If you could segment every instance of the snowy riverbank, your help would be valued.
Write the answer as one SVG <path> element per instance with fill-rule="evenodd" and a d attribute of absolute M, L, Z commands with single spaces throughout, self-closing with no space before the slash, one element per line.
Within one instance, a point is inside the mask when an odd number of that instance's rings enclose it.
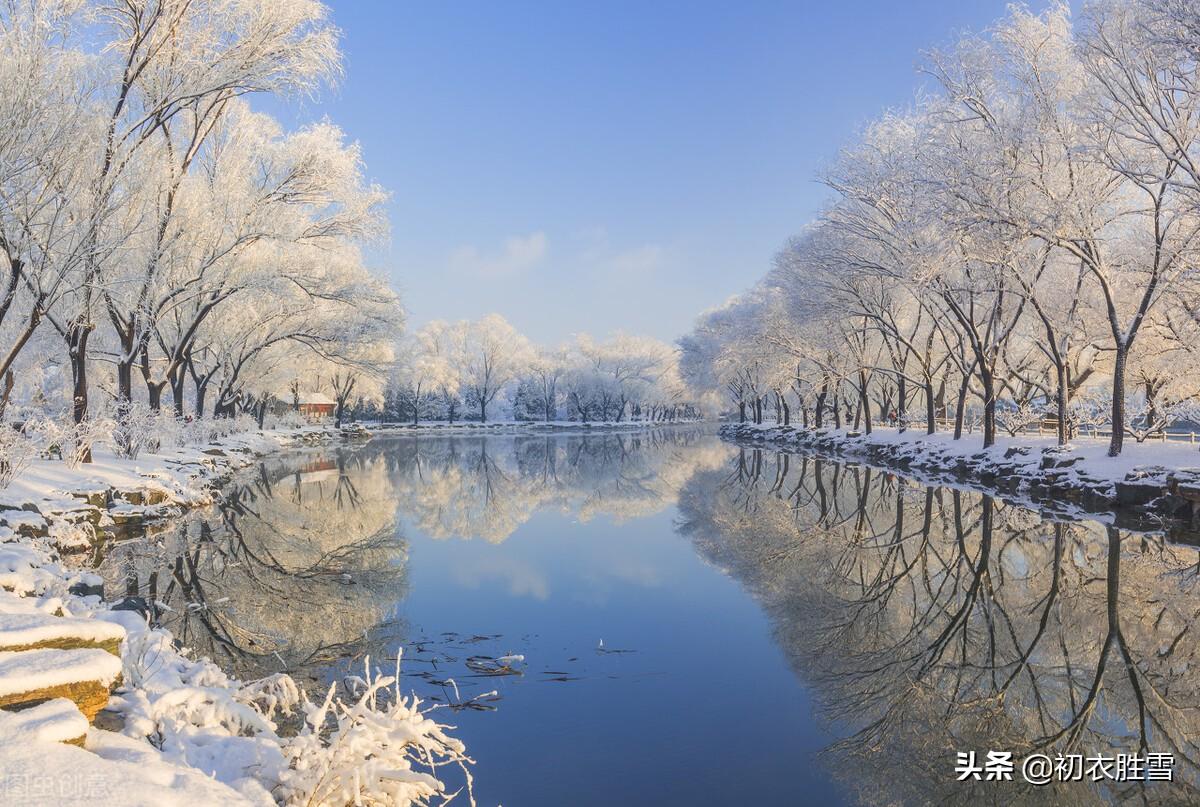
<path fill-rule="evenodd" d="M 720 435 L 735 442 L 856 460 L 904 472 L 918 471 L 929 480 L 962 483 L 1008 495 L 1055 515 L 1113 514 L 1119 522 L 1143 527 L 1166 519 L 1192 533 L 1200 523 L 1200 451 L 1188 443 L 1127 443 L 1121 457 L 1107 457 L 1108 440 L 1080 438 L 1060 448 L 1053 437 L 1001 436 L 993 447 L 982 449 L 978 435 L 967 435 L 956 441 L 950 433 L 925 434 L 923 430 L 876 427 L 869 435 L 843 429 L 804 429 L 786 426 L 747 423 L 722 425 Z"/>
<path fill-rule="evenodd" d="M 445 421 L 422 421 L 415 424 L 402 422 L 364 423 L 365 427 L 375 434 L 408 433 L 514 433 L 579 432 L 584 433 L 629 432 L 683 425 L 694 425 L 702 421 L 694 420 L 656 421 L 652 420 L 629 420 L 625 421 L 597 421 L 593 422 L 565 421 L 459 421 L 452 423 Z"/>
<path fill-rule="evenodd" d="M 0 493 L 0 527 L 25 535 L 45 535 L 52 538 L 57 548 L 65 550 L 85 548 L 102 532 L 115 531 L 179 514 L 182 510 L 213 503 L 213 492 L 237 470 L 270 453 L 342 438 L 343 431 L 329 426 L 314 425 L 305 427 L 241 432 L 198 446 L 189 446 L 161 453 L 143 453 L 136 459 L 119 458 L 106 444 L 98 443 L 93 450 L 93 462 L 73 465 L 57 459 L 35 459 Z"/>
<path fill-rule="evenodd" d="M 164 630 L 149 626 L 137 598 L 105 603 L 97 588 L 99 578 L 69 562 L 63 553 L 127 525 L 175 515 L 186 508 L 211 503 L 217 487 L 235 471 L 272 452 L 364 435 L 323 426 L 238 434 L 204 446 L 126 461 L 98 449 L 93 463 L 71 467 L 59 460 L 35 460 L 0 496 L 0 804 L 153 805 L 184 802 L 198 805 L 347 804 L 358 803 L 423 804 L 443 790 L 437 771 L 444 764 L 465 764 L 464 748 L 428 716 L 418 700 L 402 695 L 397 678 L 369 668 L 351 692 L 316 693 L 313 701 L 285 674 L 245 683 L 231 678 L 210 660 L 193 658 Z M 298 727 L 284 733 L 279 722 Z"/>

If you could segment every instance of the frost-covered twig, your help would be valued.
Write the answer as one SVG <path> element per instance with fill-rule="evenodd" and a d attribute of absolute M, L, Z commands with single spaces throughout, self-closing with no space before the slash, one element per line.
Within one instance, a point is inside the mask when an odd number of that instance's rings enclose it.
<path fill-rule="evenodd" d="M 305 702 L 306 725 L 300 733 L 282 744 L 289 765 L 276 792 L 284 803 L 310 805 L 423 805 L 448 802 L 462 791 L 447 794 L 444 783 L 437 777 L 438 768 L 452 764 L 463 769 L 467 797 L 474 806 L 468 765 L 473 764 L 461 742 L 444 733 L 448 727 L 431 720 L 420 708 L 421 701 L 414 695 L 405 697 L 400 690 L 398 676 L 386 676 L 372 669 L 367 658 L 362 683 L 366 686 L 356 700 L 347 702 L 338 696 L 336 684 L 332 686 L 320 706 Z"/>

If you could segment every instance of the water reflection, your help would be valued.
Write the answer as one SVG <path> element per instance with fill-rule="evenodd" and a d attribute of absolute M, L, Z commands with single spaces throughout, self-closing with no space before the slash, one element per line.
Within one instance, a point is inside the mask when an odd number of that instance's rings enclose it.
<path fill-rule="evenodd" d="M 1172 545 L 1157 535 L 1133 534 L 1094 522 L 1048 522 L 1029 511 L 978 493 L 927 487 L 870 468 L 747 449 L 723 469 L 699 473 L 681 494 L 681 529 L 700 553 L 750 589 L 772 620 L 774 635 L 800 678 L 815 688 L 821 711 L 845 736 L 828 751 L 828 760 L 864 803 L 1095 803 L 1098 799 L 1150 803 L 1196 802 L 1200 698 L 1195 674 L 1198 561 L 1195 548 Z M 1089 755 L 1164 752 L 1175 755 L 1174 783 L 1061 783 L 1035 788 L 1021 783 L 955 782 L 955 752 L 988 749 Z"/>
<path fill-rule="evenodd" d="M 722 466 L 730 450 L 697 428 L 603 435 L 492 435 L 473 437 L 401 437 L 375 441 L 367 450 L 382 452 L 388 460 L 399 510 L 421 531 L 435 538 L 481 539 L 501 544 L 539 510 L 551 508 L 576 514 L 583 522 L 604 514 L 619 521 L 648 516 L 673 504 L 680 489 L 698 468 Z"/>
<path fill-rule="evenodd" d="M 179 643 L 246 676 L 324 663 L 349 655 L 357 656 L 395 646 L 395 631 L 379 631 L 404 589 L 406 544 L 395 532 L 396 508 L 388 468 L 381 456 L 358 452 L 318 452 L 267 462 L 230 485 L 218 507 L 188 515 L 165 530 L 113 546 L 101 566 L 108 590 L 145 598 L 153 617 L 173 632 Z"/>
<path fill-rule="evenodd" d="M 282 670 L 318 677 L 336 660 L 342 669 L 363 656 L 387 657 L 406 639 L 406 627 L 395 612 L 405 597 L 408 551 L 403 525 L 433 539 L 475 539 L 499 546 L 539 510 L 567 511 L 583 522 L 603 514 L 617 521 L 647 516 L 673 504 L 679 491 L 698 468 L 722 466 L 731 450 L 697 429 L 678 428 L 634 434 L 532 436 L 510 435 L 378 438 L 364 446 L 317 449 L 269 460 L 231 483 L 218 505 L 109 548 L 100 566 L 110 597 L 120 593 L 144 599 L 153 619 L 172 631 L 180 643 L 246 677 Z M 487 558 L 488 570 L 461 563 L 459 576 L 513 574 L 513 559 Z M 513 585 L 543 599 L 548 584 L 520 567 L 528 579 Z"/>

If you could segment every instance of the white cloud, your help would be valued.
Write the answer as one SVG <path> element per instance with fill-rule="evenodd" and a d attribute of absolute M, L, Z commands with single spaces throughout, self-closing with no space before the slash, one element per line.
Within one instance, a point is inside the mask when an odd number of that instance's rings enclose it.
<path fill-rule="evenodd" d="M 456 248 L 449 257 L 449 264 L 451 271 L 481 277 L 507 277 L 518 274 L 540 263 L 548 253 L 548 240 L 544 232 L 539 231 L 526 236 L 512 236 L 506 239 L 499 254 L 486 254 L 475 246 L 466 245 Z"/>
<path fill-rule="evenodd" d="M 664 245 L 653 243 L 621 248 L 614 244 L 609 232 L 605 227 L 597 225 L 583 229 L 576 233 L 576 240 L 579 245 L 577 265 L 586 268 L 598 278 L 616 279 L 622 281 L 641 278 L 668 268 L 676 257 L 675 251 Z"/>
<path fill-rule="evenodd" d="M 620 277 L 637 278 L 654 272 L 666 264 L 667 250 L 659 244 L 647 244 L 620 252 L 614 255 L 605 262 L 608 272 Z"/>

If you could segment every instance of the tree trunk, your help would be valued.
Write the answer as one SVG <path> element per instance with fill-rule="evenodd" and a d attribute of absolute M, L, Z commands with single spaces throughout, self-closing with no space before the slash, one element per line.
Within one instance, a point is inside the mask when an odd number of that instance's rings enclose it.
<path fill-rule="evenodd" d="M 15 385 L 14 372 L 10 369 L 4 373 L 4 385 L 3 392 L 0 396 L 0 419 L 1 421 L 11 396 L 12 391 Z"/>
<path fill-rule="evenodd" d="M 970 382 L 970 374 L 965 372 L 958 391 L 955 417 L 954 440 L 961 440 L 965 414 L 965 404 Z"/>
<path fill-rule="evenodd" d="M 986 370 L 981 363 L 980 379 L 983 388 L 984 402 L 984 436 L 983 445 L 985 449 L 994 445 L 996 434 L 994 380 L 991 370 Z"/>
<path fill-rule="evenodd" d="M 927 378 L 924 388 L 926 409 L 926 420 L 927 434 L 933 435 L 936 430 L 936 408 L 935 395 L 932 378 Z"/>
<path fill-rule="evenodd" d="M 76 319 L 70 326 L 67 333 L 68 349 L 72 368 L 73 388 L 73 417 L 76 424 L 80 423 L 87 417 L 88 408 L 87 345 L 93 326 Z"/>
<path fill-rule="evenodd" d="M 195 382 L 195 394 L 194 411 L 196 419 L 200 419 L 204 417 L 205 407 L 206 402 L 205 400 L 208 384 L 208 380 Z"/>
<path fill-rule="evenodd" d="M 1162 385 L 1146 378 L 1145 385 L 1145 392 L 1147 411 L 1141 437 L 1136 437 L 1138 443 L 1143 442 L 1158 430 L 1159 417 L 1158 400 L 1158 392 Z"/>
<path fill-rule="evenodd" d="M 746 423 L 746 409 L 745 400 L 738 402 L 739 414 L 739 423 Z"/>
<path fill-rule="evenodd" d="M 149 406 L 153 411 L 157 412 L 161 410 L 161 402 L 162 392 L 166 382 L 147 382 L 147 390 Z"/>
<path fill-rule="evenodd" d="M 907 378 L 902 374 L 898 376 L 897 407 L 897 422 L 898 430 L 901 434 L 906 430 L 907 385 Z"/>
<path fill-rule="evenodd" d="M 860 404 L 863 415 L 864 428 L 865 434 L 870 435 L 872 432 L 872 424 L 866 374 L 860 371 L 860 387 L 859 391 L 860 399 Z"/>
<path fill-rule="evenodd" d="M 1128 349 L 1128 344 L 1124 342 L 1117 342 L 1113 374 L 1111 420 L 1111 426 L 1112 432 L 1108 456 L 1113 457 L 1119 456 L 1123 447 L 1123 435 L 1125 423 L 1125 379 Z"/>
<path fill-rule="evenodd" d="M 1067 444 L 1068 439 L 1067 427 L 1068 391 L 1067 367 L 1064 362 L 1059 362 L 1056 368 L 1057 389 L 1056 394 L 1057 426 L 1057 442 L 1059 446 Z"/>
<path fill-rule="evenodd" d="M 121 348 L 123 352 L 117 363 L 117 402 L 132 402 L 132 380 L 133 360 L 126 360 L 124 352 L 127 349 L 123 343 Z M 121 341 L 124 342 L 124 336 Z"/>
<path fill-rule="evenodd" d="M 184 412 L 185 380 L 185 376 L 181 366 L 179 367 L 174 374 L 169 375 L 168 379 L 172 394 L 172 401 L 174 413 L 177 418 L 183 416 Z"/>

